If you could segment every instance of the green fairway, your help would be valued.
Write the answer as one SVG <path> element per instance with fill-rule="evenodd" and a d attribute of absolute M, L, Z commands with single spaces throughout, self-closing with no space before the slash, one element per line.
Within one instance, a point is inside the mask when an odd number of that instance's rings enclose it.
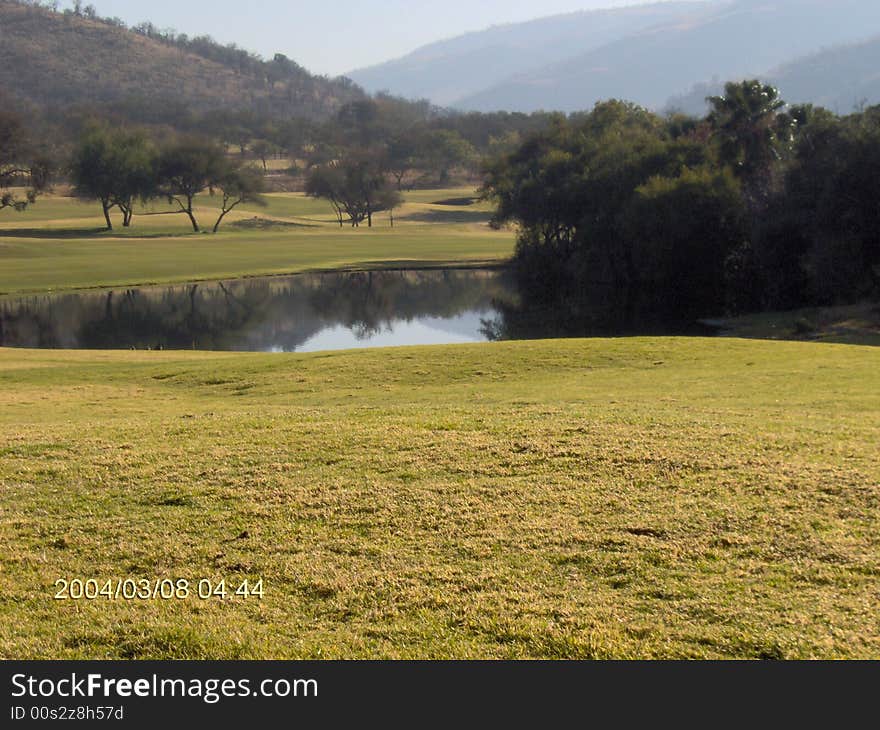
<path fill-rule="evenodd" d="M 4 658 L 381 658 L 880 657 L 877 611 L 880 588 L 880 350 L 857 346 L 694 339 L 623 339 L 498 344 L 307 355 L 41 352 L 0 350 L 0 655 Z M 234 587 L 263 578 L 264 599 L 53 601 L 58 579 L 126 580 L 204 580 Z"/>
<path fill-rule="evenodd" d="M 340 229 L 328 204 L 296 194 L 270 194 L 267 208 L 243 206 L 231 213 L 218 234 L 193 234 L 186 218 L 158 204 L 138 213 L 131 228 L 102 231 L 100 207 L 61 197 L 43 198 L 21 215 L 5 211 L 0 221 L 0 294 L 202 280 L 344 268 L 384 268 L 406 266 L 473 265 L 502 262 L 512 255 L 514 238 L 512 231 L 493 231 L 488 225 L 490 211 L 486 204 L 452 205 L 441 203 L 474 194 L 470 189 L 413 192 L 395 216 L 395 226 L 392 230 L 387 212 L 376 217 L 374 228 Z M 202 225 L 210 230 L 217 215 L 217 199 L 203 195 L 196 211 Z"/>

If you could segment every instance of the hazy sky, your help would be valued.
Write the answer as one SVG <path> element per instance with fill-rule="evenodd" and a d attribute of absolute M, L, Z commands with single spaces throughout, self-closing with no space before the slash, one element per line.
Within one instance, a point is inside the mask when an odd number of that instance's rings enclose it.
<path fill-rule="evenodd" d="M 148 19 L 160 27 L 169 27 L 191 35 L 207 33 L 223 43 L 232 42 L 268 57 L 277 52 L 285 54 L 313 72 L 334 75 L 400 56 L 426 43 L 494 25 L 578 10 L 644 4 L 645 0 L 445 0 L 256 0 L 86 0 L 84 4 L 93 3 L 102 16 L 119 17 L 131 25 Z"/>

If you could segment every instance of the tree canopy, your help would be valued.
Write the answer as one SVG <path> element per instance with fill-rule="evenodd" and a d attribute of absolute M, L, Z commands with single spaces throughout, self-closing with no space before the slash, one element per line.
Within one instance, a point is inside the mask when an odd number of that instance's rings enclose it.
<path fill-rule="evenodd" d="M 496 203 L 495 225 L 516 224 L 519 232 L 515 264 L 524 292 L 535 302 L 568 310 L 572 321 L 583 324 L 596 315 L 630 321 L 659 313 L 691 320 L 723 313 L 845 302 L 880 294 L 880 176 L 880 110 L 873 108 L 841 118 L 823 109 L 786 106 L 774 88 L 752 80 L 727 84 L 725 96 L 711 98 L 712 111 L 702 120 L 675 115 L 663 117 L 618 100 L 598 104 L 590 113 L 553 118 L 546 129 L 525 136 L 519 144 L 498 154 L 487 166 L 483 194 Z"/>

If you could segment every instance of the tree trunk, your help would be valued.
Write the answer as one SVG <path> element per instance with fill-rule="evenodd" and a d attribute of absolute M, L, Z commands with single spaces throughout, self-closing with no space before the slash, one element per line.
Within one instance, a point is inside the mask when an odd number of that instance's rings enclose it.
<path fill-rule="evenodd" d="M 221 208 L 221 213 L 216 222 L 213 228 L 213 233 L 217 233 L 220 226 L 226 215 L 230 212 L 243 201 L 243 197 L 238 199 L 230 205 L 231 200 L 228 195 L 224 194 L 223 204 Z"/>
<path fill-rule="evenodd" d="M 110 208 L 107 202 L 102 201 L 103 214 L 105 218 L 107 230 L 112 232 L 113 228 L 112 221 L 109 214 Z"/>
<path fill-rule="evenodd" d="M 193 229 L 195 233 L 200 233 L 200 228 L 194 215 L 193 210 L 192 202 L 192 198 L 188 198 L 188 205 L 185 211 L 187 215 L 191 222 Z"/>

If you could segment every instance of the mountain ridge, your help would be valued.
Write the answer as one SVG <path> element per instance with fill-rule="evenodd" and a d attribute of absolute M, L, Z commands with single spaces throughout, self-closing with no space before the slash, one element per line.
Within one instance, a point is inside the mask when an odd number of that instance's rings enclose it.
<path fill-rule="evenodd" d="M 510 44 L 500 53 L 494 41 L 501 37 L 498 28 L 428 45 L 404 57 L 348 75 L 371 92 L 382 86 L 392 93 L 405 95 L 434 90 L 447 105 L 466 111 L 504 111 L 529 112 L 541 110 L 577 111 L 589 108 L 602 98 L 620 98 L 660 110 L 671 98 L 687 96 L 688 92 L 713 77 L 724 80 L 754 76 L 766 77 L 770 71 L 826 47 L 859 43 L 880 32 L 880 3 L 870 0 L 708 0 L 704 2 L 664 3 L 574 14 L 581 17 L 615 17 L 617 24 L 603 37 L 597 32 L 587 39 L 585 51 L 566 56 L 572 47 L 561 44 L 553 51 L 562 57 L 547 63 L 540 53 L 511 50 Z M 566 14 L 502 27 L 505 34 L 517 37 L 543 22 L 551 25 L 574 16 Z M 628 21 L 650 13 L 654 22 L 634 23 Z M 463 42 L 471 49 L 466 54 L 455 55 Z M 401 85 L 381 82 L 394 80 L 403 73 Z M 576 24 L 569 22 L 571 33 L 581 33 Z M 510 55 L 518 56 L 516 63 L 507 63 Z M 499 67 L 507 74 L 497 81 Z M 497 80 L 483 85 L 493 73 Z M 418 94 L 436 102 L 429 93 Z M 817 92 L 817 99 L 828 95 Z M 479 46 L 481 36 L 487 44 Z"/>
<path fill-rule="evenodd" d="M 466 95 L 461 92 L 469 88 L 479 89 L 533 67 L 536 61 L 550 63 L 561 60 L 583 47 L 584 39 L 597 47 L 636 29 L 644 29 L 665 21 L 686 11 L 696 12 L 720 0 L 685 0 L 678 2 L 658 2 L 615 9 L 589 10 L 554 15 L 525 22 L 496 25 L 482 31 L 475 31 L 425 45 L 400 58 L 349 72 L 347 76 L 370 92 L 387 90 L 411 98 L 427 98 L 438 105 L 449 105 Z M 423 83 L 419 76 L 424 64 L 441 64 L 438 81 Z M 402 74 L 402 80 L 396 84 L 384 83 L 389 71 Z M 488 43 L 479 43 L 480 38 L 489 39 Z"/>

